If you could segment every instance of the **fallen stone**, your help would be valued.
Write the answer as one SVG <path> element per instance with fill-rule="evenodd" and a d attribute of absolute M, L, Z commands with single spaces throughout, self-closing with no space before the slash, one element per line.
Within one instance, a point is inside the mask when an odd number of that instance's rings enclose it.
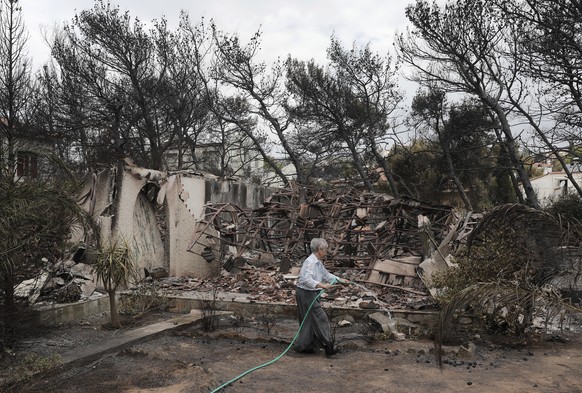
<path fill-rule="evenodd" d="M 342 314 L 332 318 L 333 322 L 339 323 L 339 322 L 343 321 L 347 321 L 351 323 L 351 324 L 355 323 L 355 319 L 351 315 L 347 314 Z"/>
<path fill-rule="evenodd" d="M 398 332 L 395 324 L 393 320 L 388 316 L 380 312 L 376 312 L 368 316 L 372 323 L 381 329 L 385 333 L 390 333 L 392 337 Z"/>
<path fill-rule="evenodd" d="M 367 301 L 363 301 L 359 303 L 359 307 L 363 309 L 377 309 L 379 308 L 378 304 L 377 304 L 373 301 L 365 302 Z"/>
<path fill-rule="evenodd" d="M 92 266 L 83 263 L 79 263 L 70 268 L 72 274 L 76 277 L 82 278 L 88 280 L 92 280 L 94 276 L 94 270 Z"/>
<path fill-rule="evenodd" d="M 169 275 L 169 273 L 167 269 L 163 267 L 156 267 L 149 270 L 148 269 L 144 267 L 144 273 L 146 278 L 151 277 L 156 280 L 170 276 Z"/>

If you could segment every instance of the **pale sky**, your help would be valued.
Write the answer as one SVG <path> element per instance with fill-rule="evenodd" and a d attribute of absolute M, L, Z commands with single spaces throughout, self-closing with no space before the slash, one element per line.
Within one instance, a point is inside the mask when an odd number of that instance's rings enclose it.
<path fill-rule="evenodd" d="M 244 43 L 260 28 L 263 32 L 261 57 L 268 61 L 280 57 L 284 59 L 289 54 L 302 60 L 316 59 L 320 63 L 325 62 L 325 53 L 333 33 L 341 40 L 345 47 L 350 47 L 355 42 L 359 45 L 370 43 L 373 52 L 385 53 L 392 50 L 393 38 L 396 30 L 403 32 L 407 23 L 404 13 L 405 6 L 415 0 L 290 0 L 284 1 L 272 0 L 111 0 L 111 4 L 118 5 L 123 11 L 128 10 L 132 17 L 138 17 L 145 22 L 165 16 L 171 26 L 176 26 L 180 10 L 188 11 L 192 22 L 197 23 L 203 16 L 206 20 L 214 19 L 220 30 L 237 33 Z M 69 22 L 76 12 L 93 7 L 94 0 L 20 0 L 29 36 L 28 48 L 36 68 L 49 60 L 49 51 L 42 35 L 52 31 L 54 26 Z"/>

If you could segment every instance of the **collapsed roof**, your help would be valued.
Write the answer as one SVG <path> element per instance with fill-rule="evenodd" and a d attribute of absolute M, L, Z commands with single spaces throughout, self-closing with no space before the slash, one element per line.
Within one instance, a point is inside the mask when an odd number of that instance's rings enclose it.
<path fill-rule="evenodd" d="M 462 220 L 452 207 L 428 204 L 409 198 L 395 198 L 388 195 L 359 191 L 354 189 L 325 191 L 306 188 L 292 184 L 269 197 L 258 209 L 243 209 L 231 203 L 210 203 L 206 205 L 206 215 L 199 221 L 189 249 L 199 242 L 210 244 L 201 255 L 208 260 L 213 260 L 217 255 L 226 270 L 230 271 L 247 263 L 257 266 L 277 266 L 279 271 L 286 273 L 294 265 L 300 264 L 309 252 L 309 241 L 315 237 L 325 238 L 330 245 L 325 266 L 331 271 L 350 269 L 357 272 L 360 280 L 412 288 L 424 288 L 418 273 L 418 265 L 441 245 L 451 230 L 456 230 L 456 241 L 462 239 L 472 223 L 469 219 Z"/>

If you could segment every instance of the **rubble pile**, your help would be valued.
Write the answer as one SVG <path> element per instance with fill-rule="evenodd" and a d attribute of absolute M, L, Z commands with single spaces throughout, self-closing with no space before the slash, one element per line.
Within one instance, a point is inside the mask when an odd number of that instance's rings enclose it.
<path fill-rule="evenodd" d="M 84 248 L 80 248 L 71 257 L 64 260 L 60 260 L 53 264 L 45 260 L 46 266 L 36 277 L 23 281 L 15 288 L 15 297 L 24 301 L 29 305 L 46 302 L 51 303 L 71 303 L 91 298 L 94 294 L 97 284 L 97 276 L 95 271 L 92 266 L 83 262 L 84 258 Z"/>
<path fill-rule="evenodd" d="M 140 286 L 154 279 L 167 294 L 176 294 L 181 291 L 208 291 L 212 290 L 247 294 L 252 301 L 295 303 L 294 286 L 301 264 L 310 253 L 309 245 L 314 236 L 328 239 L 329 248 L 325 264 L 329 271 L 356 284 L 327 293 L 327 300 L 338 306 L 353 306 L 372 309 L 386 305 L 397 308 L 418 309 L 432 307 L 433 303 L 424 280 L 426 275 L 446 264 L 446 258 L 458 243 L 466 238 L 479 217 L 473 214 L 462 215 L 449 206 L 431 205 L 407 197 L 395 198 L 388 195 L 359 191 L 355 189 L 321 191 L 291 184 L 268 198 L 258 209 L 243 209 L 231 203 L 208 203 L 205 207 L 205 216 L 200 220 L 188 249 L 193 253 L 197 243 L 203 245 L 200 256 L 209 262 L 218 260 L 222 269 L 219 276 L 206 279 L 189 277 L 168 277 L 168 268 L 144 269 L 145 277 Z M 83 263 L 84 249 L 80 249 L 74 255 L 47 268 L 40 277 L 20 285 L 16 293 L 32 304 L 38 299 L 61 303 L 73 302 L 89 298 L 96 288 L 97 279 L 91 266 Z"/>
<path fill-rule="evenodd" d="M 470 230 L 475 218 L 471 215 L 461 216 L 450 206 L 430 205 L 407 197 L 395 198 L 388 195 L 360 191 L 353 189 L 343 192 L 339 190 L 326 191 L 314 190 L 292 184 L 272 195 L 257 210 L 243 209 L 231 203 L 210 203 L 206 205 L 206 215 L 199 222 L 188 250 L 192 250 L 197 243 L 206 246 L 201 256 L 210 261 L 216 258 L 222 261 L 224 270 L 236 274 L 242 267 L 271 268 L 285 275 L 293 266 L 299 266 L 309 253 L 309 241 L 316 236 L 328 239 L 329 249 L 325 263 L 328 270 L 336 274 L 350 272 L 351 279 L 386 287 L 407 290 L 413 294 L 424 295 L 426 290 L 420 272 L 419 265 L 433 254 L 443 243 L 460 242 Z"/>
<path fill-rule="evenodd" d="M 158 288 L 167 295 L 183 295 L 189 292 L 205 293 L 217 290 L 224 294 L 231 293 L 237 293 L 246 294 L 248 300 L 258 302 L 295 304 L 295 274 L 282 274 L 276 270 L 242 269 L 236 274 L 225 273 L 220 277 L 209 279 L 178 277 L 169 277 L 158 280 Z M 357 284 L 348 286 L 338 285 L 321 296 L 324 302 L 336 307 L 352 307 L 366 309 L 375 309 L 390 308 L 419 310 L 432 309 L 437 306 L 427 293 L 414 293 L 366 284 L 366 286 Z M 353 272 L 347 271 L 344 275 L 348 276 Z"/>

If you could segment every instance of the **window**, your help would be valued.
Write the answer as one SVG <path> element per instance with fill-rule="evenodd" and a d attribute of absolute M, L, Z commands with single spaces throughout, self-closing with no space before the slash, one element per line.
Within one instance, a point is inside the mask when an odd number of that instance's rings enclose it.
<path fill-rule="evenodd" d="M 17 152 L 17 177 L 23 177 L 36 178 L 38 175 L 38 157 L 36 154 L 29 152 Z"/>

